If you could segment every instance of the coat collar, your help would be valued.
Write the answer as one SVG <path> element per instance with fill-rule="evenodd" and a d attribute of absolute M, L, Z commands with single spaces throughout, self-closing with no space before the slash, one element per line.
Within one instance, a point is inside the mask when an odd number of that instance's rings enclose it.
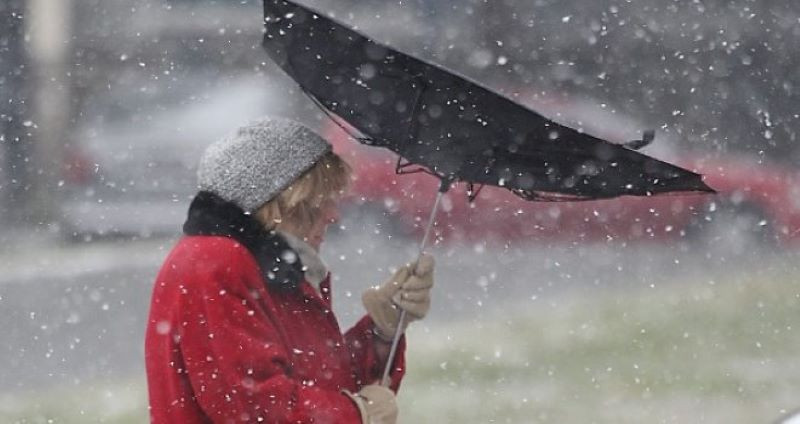
<path fill-rule="evenodd" d="M 303 266 L 305 280 L 309 282 L 319 293 L 320 291 L 320 284 L 325 280 L 328 275 L 328 269 L 325 263 L 314 248 L 304 241 L 287 232 L 280 231 L 276 231 L 298 255 Z"/>
<path fill-rule="evenodd" d="M 299 255 L 289 245 L 284 238 L 274 231 L 268 231 L 251 215 L 246 213 L 238 206 L 210 192 L 202 191 L 195 196 L 190 206 L 187 219 L 182 229 L 186 235 L 224 236 L 232 238 L 246 247 L 256 260 L 261 270 L 261 274 L 269 288 L 288 289 L 296 289 L 304 279 L 303 265 Z"/>

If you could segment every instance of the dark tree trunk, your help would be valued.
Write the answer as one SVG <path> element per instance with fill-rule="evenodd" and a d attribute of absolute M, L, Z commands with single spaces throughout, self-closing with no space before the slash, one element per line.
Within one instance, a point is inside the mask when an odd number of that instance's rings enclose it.
<path fill-rule="evenodd" d="M 24 46 L 25 0 L 5 0 L 0 5 L 0 100 L 0 157 L 2 161 L 0 168 L 0 219 L 10 224 L 21 222 L 24 218 L 29 189 L 31 185 L 34 172 L 29 159 L 32 153 L 32 127 L 29 81 L 30 72 Z"/>

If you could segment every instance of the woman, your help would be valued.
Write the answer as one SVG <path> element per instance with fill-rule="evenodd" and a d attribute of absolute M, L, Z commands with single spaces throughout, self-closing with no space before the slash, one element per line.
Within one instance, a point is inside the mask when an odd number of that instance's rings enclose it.
<path fill-rule="evenodd" d="M 368 289 L 361 298 L 368 314 L 343 335 L 331 310 L 330 277 L 317 253 L 324 238 L 326 227 L 338 219 L 337 200 L 349 182 L 349 169 L 322 138 L 300 124 L 271 117 L 240 128 L 236 134 L 207 148 L 198 170 L 200 191 L 190 206 L 183 237 L 168 255 L 155 281 L 145 344 L 151 421 L 155 423 L 229 423 L 242 422 L 291 423 L 396 423 L 397 409 L 394 397 L 404 373 L 404 336 L 392 367 L 390 389 L 378 385 L 401 309 L 407 310 L 407 322 L 423 318 L 429 309 L 433 262 L 429 256 L 423 256 L 418 264 L 402 266 L 383 286 Z"/>

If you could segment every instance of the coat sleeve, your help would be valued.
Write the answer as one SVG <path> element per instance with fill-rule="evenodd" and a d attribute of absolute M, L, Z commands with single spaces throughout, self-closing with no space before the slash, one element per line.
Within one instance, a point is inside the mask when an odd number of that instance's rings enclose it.
<path fill-rule="evenodd" d="M 383 376 L 385 363 L 378 359 L 375 348 L 375 343 L 381 343 L 376 340 L 373 332 L 374 324 L 369 316 L 365 315 L 349 330 L 345 334 L 345 339 L 352 356 L 360 385 L 370 384 L 380 380 Z M 391 382 L 390 387 L 397 392 L 405 372 L 405 360 L 406 336 L 402 335 L 400 339 L 390 375 Z"/>
<path fill-rule="evenodd" d="M 221 265 L 198 264 L 195 274 L 197 280 L 183 286 L 184 294 L 180 307 L 181 324 L 180 343 L 188 377 L 199 405 L 214 422 L 275 422 L 308 423 L 314 422 L 361 423 L 360 414 L 355 404 L 345 395 L 337 391 L 325 390 L 295 379 L 291 375 L 290 358 L 291 352 L 287 352 L 280 333 L 269 314 L 254 301 L 256 290 L 248 286 L 252 277 L 239 270 L 250 268 L 236 265 L 242 262 L 233 251 L 230 258 Z"/>

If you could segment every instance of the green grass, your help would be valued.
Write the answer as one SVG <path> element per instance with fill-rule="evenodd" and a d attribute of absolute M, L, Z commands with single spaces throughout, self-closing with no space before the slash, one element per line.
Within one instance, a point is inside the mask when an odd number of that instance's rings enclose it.
<path fill-rule="evenodd" d="M 0 423 L 36 424 L 85 423 L 111 423 L 128 424 L 148 422 L 146 385 L 142 377 L 122 381 L 78 384 L 74 387 L 62 387 L 31 393 L 0 395 Z"/>
<path fill-rule="evenodd" d="M 800 366 L 797 359 L 800 345 L 800 284 L 794 271 L 763 271 L 734 276 L 716 275 L 711 285 L 709 276 L 652 289 L 596 291 L 590 296 L 566 294 L 555 298 L 531 300 L 477 319 L 452 325 L 433 323 L 411 329 L 408 357 L 409 370 L 400 395 L 401 421 L 407 423 L 643 423 L 744 423 L 771 422 L 786 411 L 800 407 Z M 0 423 L 123 423 L 146 422 L 146 390 L 141 377 L 130 381 L 49 390 L 43 394 L 0 395 Z"/>
<path fill-rule="evenodd" d="M 775 272 L 716 280 L 713 285 L 707 280 L 675 284 L 642 292 L 601 292 L 590 298 L 568 296 L 548 301 L 536 300 L 513 307 L 491 319 L 482 318 L 483 324 L 469 323 L 445 329 L 433 327 L 429 334 L 415 332 L 409 356 L 410 370 L 400 397 L 405 422 L 470 422 L 529 423 L 542 422 L 609 423 L 770 422 L 787 411 L 800 406 L 800 365 L 796 359 L 800 348 L 800 286 L 792 273 Z"/>

